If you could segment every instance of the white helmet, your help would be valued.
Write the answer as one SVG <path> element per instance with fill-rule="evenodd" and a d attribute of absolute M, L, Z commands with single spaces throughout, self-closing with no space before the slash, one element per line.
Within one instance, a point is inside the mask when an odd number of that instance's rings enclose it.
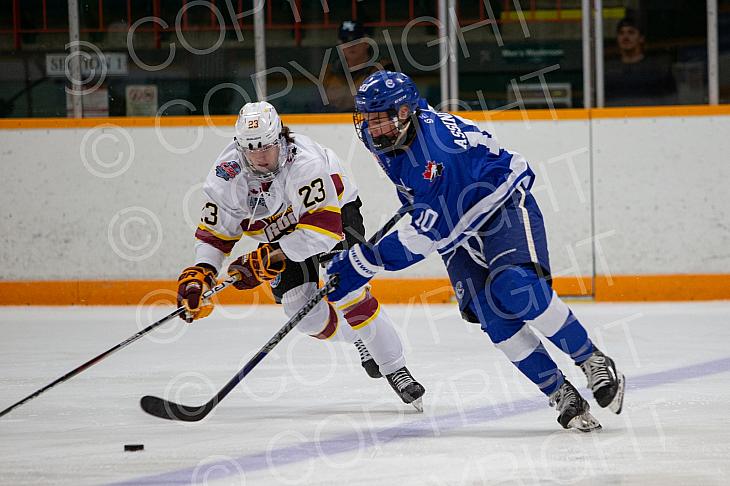
<path fill-rule="evenodd" d="M 237 149 L 245 166 L 249 172 L 258 178 L 265 181 L 273 180 L 288 160 L 289 150 L 285 139 L 282 133 L 283 127 L 281 120 L 275 108 L 267 102 L 252 102 L 244 105 L 240 111 L 235 127 L 235 141 Z"/>

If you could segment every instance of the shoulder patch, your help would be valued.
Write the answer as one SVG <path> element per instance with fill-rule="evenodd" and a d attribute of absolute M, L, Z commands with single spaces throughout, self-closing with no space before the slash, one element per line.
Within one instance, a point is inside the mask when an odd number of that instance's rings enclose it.
<path fill-rule="evenodd" d="M 437 177 L 442 175 L 443 171 L 443 164 L 432 161 L 428 161 L 425 170 L 422 175 L 425 180 L 431 182 Z"/>
<path fill-rule="evenodd" d="M 216 166 L 216 176 L 228 181 L 234 178 L 241 173 L 241 166 L 237 161 L 233 160 L 231 161 L 224 162 Z"/>

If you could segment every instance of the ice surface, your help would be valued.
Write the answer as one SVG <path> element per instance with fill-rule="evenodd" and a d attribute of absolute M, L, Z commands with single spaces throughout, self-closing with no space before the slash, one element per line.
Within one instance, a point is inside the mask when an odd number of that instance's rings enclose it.
<path fill-rule="evenodd" d="M 471 485 L 476 484 L 727 484 L 730 471 L 730 302 L 666 304 L 601 304 L 580 302 L 571 305 L 601 349 L 611 355 L 627 376 L 628 388 L 623 414 L 616 416 L 590 402 L 605 430 L 595 435 L 561 430 L 546 399 L 496 350 L 478 327 L 461 321 L 454 306 L 387 306 L 404 340 L 410 370 L 428 388 L 424 415 L 399 402 L 384 380 L 371 380 L 360 368 L 355 347 L 320 341 L 292 332 L 203 423 L 184 424 L 165 421 L 144 414 L 137 403 L 142 395 L 153 394 L 189 404 L 206 402 L 286 320 L 277 306 L 218 308 L 213 316 L 188 327 L 177 320 L 0 419 L 0 483 L 7 484 L 347 484 Z M 159 307 L 139 310 L 132 307 L 78 308 L 4 308 L 0 312 L 0 408 L 4 408 L 122 340 L 170 310 Z M 582 386 L 586 381 L 565 355 L 546 344 L 571 381 Z M 123 452 L 123 445 L 144 443 L 144 452 Z"/>

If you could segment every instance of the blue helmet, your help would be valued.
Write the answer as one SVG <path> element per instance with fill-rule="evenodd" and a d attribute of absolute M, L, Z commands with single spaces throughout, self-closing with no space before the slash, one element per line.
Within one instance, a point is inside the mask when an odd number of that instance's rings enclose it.
<path fill-rule="evenodd" d="M 418 90 L 414 82 L 406 75 L 402 73 L 389 71 L 378 71 L 365 79 L 359 88 L 355 98 L 355 110 L 362 113 L 397 111 L 401 106 L 406 105 L 415 113 L 420 97 Z"/>
<path fill-rule="evenodd" d="M 421 99 L 415 83 L 405 74 L 391 71 L 380 71 L 371 75 L 364 80 L 355 96 L 355 111 L 353 119 L 358 136 L 370 150 L 376 153 L 400 148 L 407 140 L 406 136 L 409 130 L 413 130 L 413 117 L 417 112 Z M 391 129 L 385 132 L 375 128 L 377 135 L 373 137 L 368 128 L 367 113 L 384 113 L 392 122 Z M 398 113 L 404 105 L 409 108 L 409 115 L 407 119 L 400 119 Z"/>

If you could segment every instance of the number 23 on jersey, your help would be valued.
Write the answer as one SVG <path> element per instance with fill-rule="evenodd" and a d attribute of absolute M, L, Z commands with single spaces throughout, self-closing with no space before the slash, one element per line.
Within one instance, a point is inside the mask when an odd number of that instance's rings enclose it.
<path fill-rule="evenodd" d="M 305 208 L 309 208 L 317 204 L 322 202 L 326 199 L 326 195 L 323 181 L 320 177 L 308 183 L 310 184 L 303 186 L 298 190 L 298 194 L 303 197 L 303 203 Z"/>

